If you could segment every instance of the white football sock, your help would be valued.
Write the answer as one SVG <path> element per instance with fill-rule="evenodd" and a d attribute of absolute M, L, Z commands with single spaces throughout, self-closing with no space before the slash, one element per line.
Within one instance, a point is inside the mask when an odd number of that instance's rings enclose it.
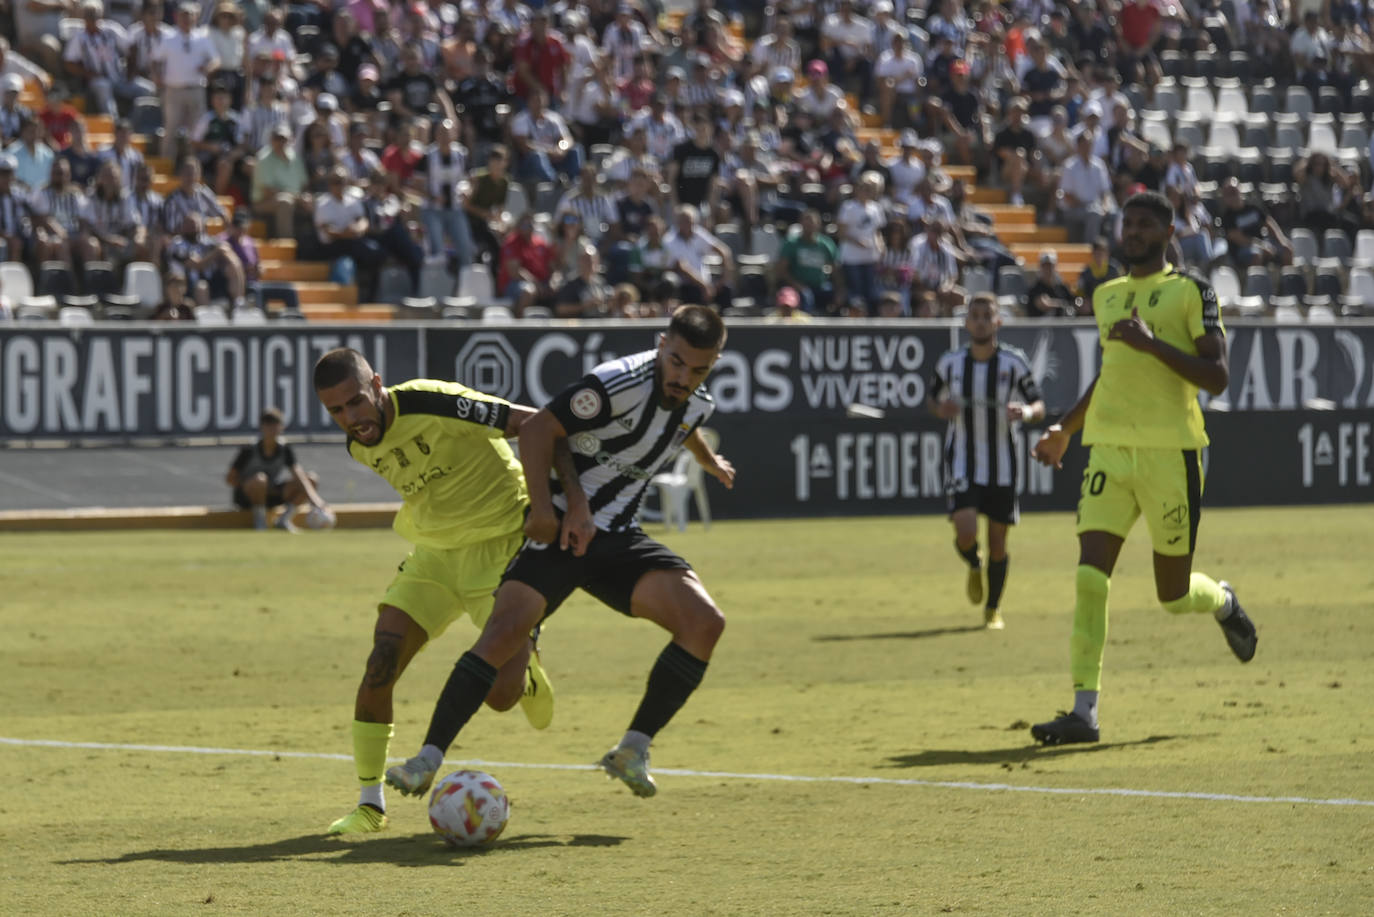
<path fill-rule="evenodd" d="M 384 791 L 384 785 L 380 782 L 376 784 L 368 786 L 362 786 L 359 798 L 359 805 L 369 805 L 381 811 L 385 812 Z"/>
<path fill-rule="evenodd" d="M 1098 726 L 1097 710 L 1099 692 L 1094 690 L 1077 690 L 1075 694 L 1075 699 L 1073 713 L 1094 727 Z"/>

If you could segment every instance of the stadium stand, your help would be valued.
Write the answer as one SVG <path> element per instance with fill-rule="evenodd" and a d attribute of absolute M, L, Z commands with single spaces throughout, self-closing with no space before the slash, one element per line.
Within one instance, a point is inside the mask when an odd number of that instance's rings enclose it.
<path fill-rule="evenodd" d="M 947 315 L 958 289 L 994 289 L 1008 305 L 1018 303 L 1045 251 L 1056 253 L 1060 274 L 1076 284 L 1099 233 L 1116 246 L 1120 202 L 1143 187 L 1177 194 L 1178 264 L 1221 278 L 1230 311 L 1273 314 L 1280 296 L 1283 316 L 1323 321 L 1364 312 L 1374 235 L 1369 117 L 1374 113 L 1374 42 L 1358 4 L 1097 2 L 918 0 L 587 0 L 555 4 L 492 0 L 408 4 L 369 0 L 118 4 L 84 0 L 64 15 L 21 7 L 9 18 L 0 74 L 0 230 L 6 249 L 0 314 L 34 320 L 113 319 L 263 309 L 269 320 L 388 321 L 402 314 L 455 318 L 658 316 L 686 293 L 747 315 L 772 312 L 783 257 L 808 313 L 872 317 L 883 293 L 898 292 L 903 315 Z M 840 212 L 868 174 L 882 180 L 876 208 Z M 829 245 L 794 244 L 805 211 L 816 210 Z M 187 304 L 158 312 L 171 276 L 185 279 Z M 1299 292 L 1282 281 L 1289 265 L 1306 267 L 1312 286 Z M 842 268 L 868 265 L 877 282 L 845 285 Z M 596 254 L 594 278 L 579 281 L 577 259 L 590 246 Z M 698 213 L 689 236 L 677 224 L 681 205 Z M 939 246 L 921 248 L 932 222 L 941 225 Z"/>

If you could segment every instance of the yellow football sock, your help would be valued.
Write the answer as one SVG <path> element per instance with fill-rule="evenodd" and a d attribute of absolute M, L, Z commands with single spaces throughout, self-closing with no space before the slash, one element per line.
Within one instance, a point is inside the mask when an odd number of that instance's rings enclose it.
<path fill-rule="evenodd" d="M 373 723 L 354 720 L 352 724 L 353 754 L 356 771 L 360 782 L 364 786 L 380 785 L 384 775 L 390 739 L 395 731 L 392 723 Z"/>
<path fill-rule="evenodd" d="M 1181 597 L 1162 604 L 1165 609 L 1173 614 L 1198 613 L 1215 613 L 1226 604 L 1226 595 L 1218 583 L 1205 574 L 1194 572 L 1190 578 L 1190 587 L 1188 593 Z"/>
<path fill-rule="evenodd" d="M 1076 598 L 1071 645 L 1071 672 L 1075 691 L 1099 691 L 1107 630 L 1110 579 L 1102 570 L 1088 565 L 1079 565 L 1076 574 Z"/>

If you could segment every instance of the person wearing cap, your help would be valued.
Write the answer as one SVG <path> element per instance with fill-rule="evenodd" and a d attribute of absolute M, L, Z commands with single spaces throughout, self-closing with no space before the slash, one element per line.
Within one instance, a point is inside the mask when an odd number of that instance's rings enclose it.
<path fill-rule="evenodd" d="M 1022 305 L 1026 317 L 1040 318 L 1070 316 L 1076 313 L 1075 297 L 1058 271 L 1057 254 L 1052 250 L 1046 250 L 1040 255 L 1036 280 L 1027 290 Z"/>
<path fill-rule="evenodd" d="M 261 532 L 268 529 L 268 509 L 283 507 L 274 524 L 280 531 L 295 532 L 292 520 L 300 505 L 309 505 L 323 511 L 328 511 L 328 505 L 318 493 L 319 476 L 305 469 L 292 448 L 282 437 L 285 424 L 283 412 L 274 406 L 264 410 L 259 420 L 260 439 L 252 445 L 244 446 L 237 452 L 225 477 L 235 505 L 251 511 L 253 527 Z"/>
<path fill-rule="evenodd" d="M 549 26 L 549 14 L 546 7 L 532 11 L 528 30 L 518 38 L 513 54 L 513 90 L 518 97 L 527 99 L 536 88 L 541 88 L 549 100 L 561 101 L 566 90 L 572 58 L 563 41 Z"/>
<path fill-rule="evenodd" d="M 284 123 L 279 123 L 270 131 L 267 144 L 257 152 L 250 194 L 252 214 L 271 220 L 270 229 L 275 238 L 286 239 L 296 238 L 295 221 L 297 212 L 308 213 L 308 200 L 303 197 L 308 181 L 303 160 L 295 148 L 290 127 Z"/>
<path fill-rule="evenodd" d="M 823 60 L 812 60 L 806 66 L 807 88 L 795 97 L 794 102 L 798 109 L 806 112 L 818 122 L 823 122 L 830 117 L 834 109 L 845 102 L 843 90 L 829 81 L 829 68 Z"/>
<path fill-rule="evenodd" d="M 158 47 L 153 58 L 156 82 L 162 93 L 164 130 L 163 155 L 169 158 L 176 157 L 178 138 L 188 133 L 206 110 L 205 92 L 209 75 L 219 67 L 219 59 L 206 31 L 195 26 L 201 8 L 196 2 L 183 2 L 178 5 L 175 20 L 175 30 Z"/>
<path fill-rule="evenodd" d="M 250 155 L 247 133 L 238 113 L 232 109 L 232 89 L 226 85 L 215 85 L 211 91 L 211 109 L 203 114 L 190 131 L 191 149 L 202 164 L 202 168 L 213 175 L 213 187 L 217 195 L 229 195 L 231 180 L 237 179 L 246 186 L 248 173 L 245 167 L 245 157 Z"/>
<path fill-rule="evenodd" d="M 876 302 L 878 291 L 875 265 L 880 259 L 883 249 L 881 231 L 887 220 L 885 211 L 879 199 L 884 188 L 881 176 L 873 173 L 864 173 L 854 187 L 854 196 L 842 202 L 836 215 L 840 241 L 839 257 L 841 263 L 845 290 L 851 299 L 859 298 L 870 310 Z"/>
<path fill-rule="evenodd" d="M 8 144 L 18 137 L 21 125 L 26 120 L 32 120 L 35 116 L 33 111 L 19 102 L 20 95 L 24 89 L 24 80 L 16 74 L 8 74 L 0 78 L 0 142 Z"/>
<path fill-rule="evenodd" d="M 207 24 L 206 33 L 215 51 L 218 62 L 216 69 L 210 74 L 208 81 L 210 87 L 223 86 L 228 88 L 231 94 L 231 105 L 237 109 L 244 105 L 245 77 L 245 54 L 247 33 L 243 23 L 243 12 L 234 0 L 216 0 Z"/>
<path fill-rule="evenodd" d="M 876 93 L 877 109 L 883 124 L 909 124 L 909 103 L 914 97 L 918 88 L 918 81 L 924 76 L 924 62 L 910 47 L 906 33 L 898 31 L 891 34 L 889 46 L 882 49 L 874 66 L 874 80 Z M 895 104 L 902 99 L 902 107 Z"/>
<path fill-rule="evenodd" d="M 1092 152 L 1097 136 L 1090 129 L 1077 135 L 1075 155 L 1063 166 L 1055 199 L 1060 218 L 1069 228 L 1070 242 L 1092 241 L 1100 234 L 1104 219 L 1116 211 L 1112 179 L 1104 161 Z"/>
<path fill-rule="evenodd" d="M 820 30 L 820 51 L 827 61 L 836 81 L 842 83 L 854 80 L 857 84 L 857 93 L 861 104 L 867 102 L 872 92 L 872 65 L 876 52 L 872 44 L 874 27 L 871 21 L 855 13 L 853 0 L 839 0 L 838 9 L 824 18 Z"/>
<path fill-rule="evenodd" d="M 31 261 L 33 235 L 26 196 L 20 193 L 15 187 L 15 158 L 8 153 L 0 153 L 0 236 L 6 244 L 5 261 Z"/>
<path fill-rule="evenodd" d="M 102 259 L 111 263 L 117 274 L 147 246 L 147 230 L 141 220 L 128 185 L 124 185 L 118 163 L 112 159 L 105 159 L 100 167 L 90 199 L 90 233 L 98 245 Z"/>
<path fill-rule="evenodd" d="M 312 108 L 309 114 L 299 120 L 302 129 L 307 130 L 315 124 L 321 124 L 325 129 L 331 152 L 343 146 L 346 142 L 348 121 L 346 115 L 340 111 L 339 99 L 330 92 L 320 92 L 314 96 Z"/>
<path fill-rule="evenodd" d="M 84 83 L 88 94 L 89 110 L 102 112 L 113 117 L 118 117 L 118 102 L 130 102 L 137 97 L 155 94 L 155 86 L 146 80 L 127 77 L 122 46 L 126 33 L 116 24 L 103 20 L 104 9 L 102 0 L 82 0 L 81 7 L 83 27 L 72 34 L 63 53 L 64 70 L 70 76 Z"/>
<path fill-rule="evenodd" d="M 793 290 L 800 299 L 800 305 L 806 314 L 825 315 L 843 294 L 836 296 L 836 288 L 841 285 L 837 246 L 829 236 L 822 232 L 822 220 L 820 212 L 810 207 L 803 213 L 799 224 L 789 232 L 778 253 L 774 277 L 775 285 Z"/>

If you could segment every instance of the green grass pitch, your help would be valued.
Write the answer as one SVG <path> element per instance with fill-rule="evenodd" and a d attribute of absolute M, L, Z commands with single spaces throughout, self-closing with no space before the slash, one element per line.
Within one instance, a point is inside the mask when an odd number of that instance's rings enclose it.
<path fill-rule="evenodd" d="M 703 686 L 653 747 L 661 793 L 643 801 L 587 766 L 622 734 L 665 634 L 578 597 L 552 617 L 542 647 L 559 701 L 553 727 L 536 734 L 517 712 L 478 714 L 449 757 L 484 760 L 513 800 L 512 821 L 494 849 L 451 851 L 429 829 L 421 802 L 389 794 L 390 830 L 362 840 L 326 839 L 322 829 L 355 802 L 348 743 L 353 693 L 368 651 L 375 604 L 406 548 L 391 532 L 6 535 L 1 539 L 0 738 L 117 745 L 97 748 L 0 743 L 0 914 L 505 915 L 1244 914 L 1374 914 L 1374 719 L 1374 571 L 1370 507 L 1208 511 L 1199 536 L 1197 568 L 1233 582 L 1260 631 L 1257 659 L 1237 664 L 1209 616 L 1172 617 L 1155 604 L 1146 532 L 1135 531 L 1113 580 L 1100 746 L 1034 749 L 1026 727 L 1071 703 L 1067 664 L 1076 547 L 1069 515 L 1031 515 L 1013 532 L 1004 632 L 985 632 L 967 600 L 947 521 L 932 517 L 719 524 L 662 537 L 692 561 L 728 616 L 727 630 Z M 463 621 L 421 655 L 398 687 L 396 757 L 414 753 L 447 670 L 475 635 Z M 258 750 L 281 754 L 233 755 L 213 749 Z"/>

